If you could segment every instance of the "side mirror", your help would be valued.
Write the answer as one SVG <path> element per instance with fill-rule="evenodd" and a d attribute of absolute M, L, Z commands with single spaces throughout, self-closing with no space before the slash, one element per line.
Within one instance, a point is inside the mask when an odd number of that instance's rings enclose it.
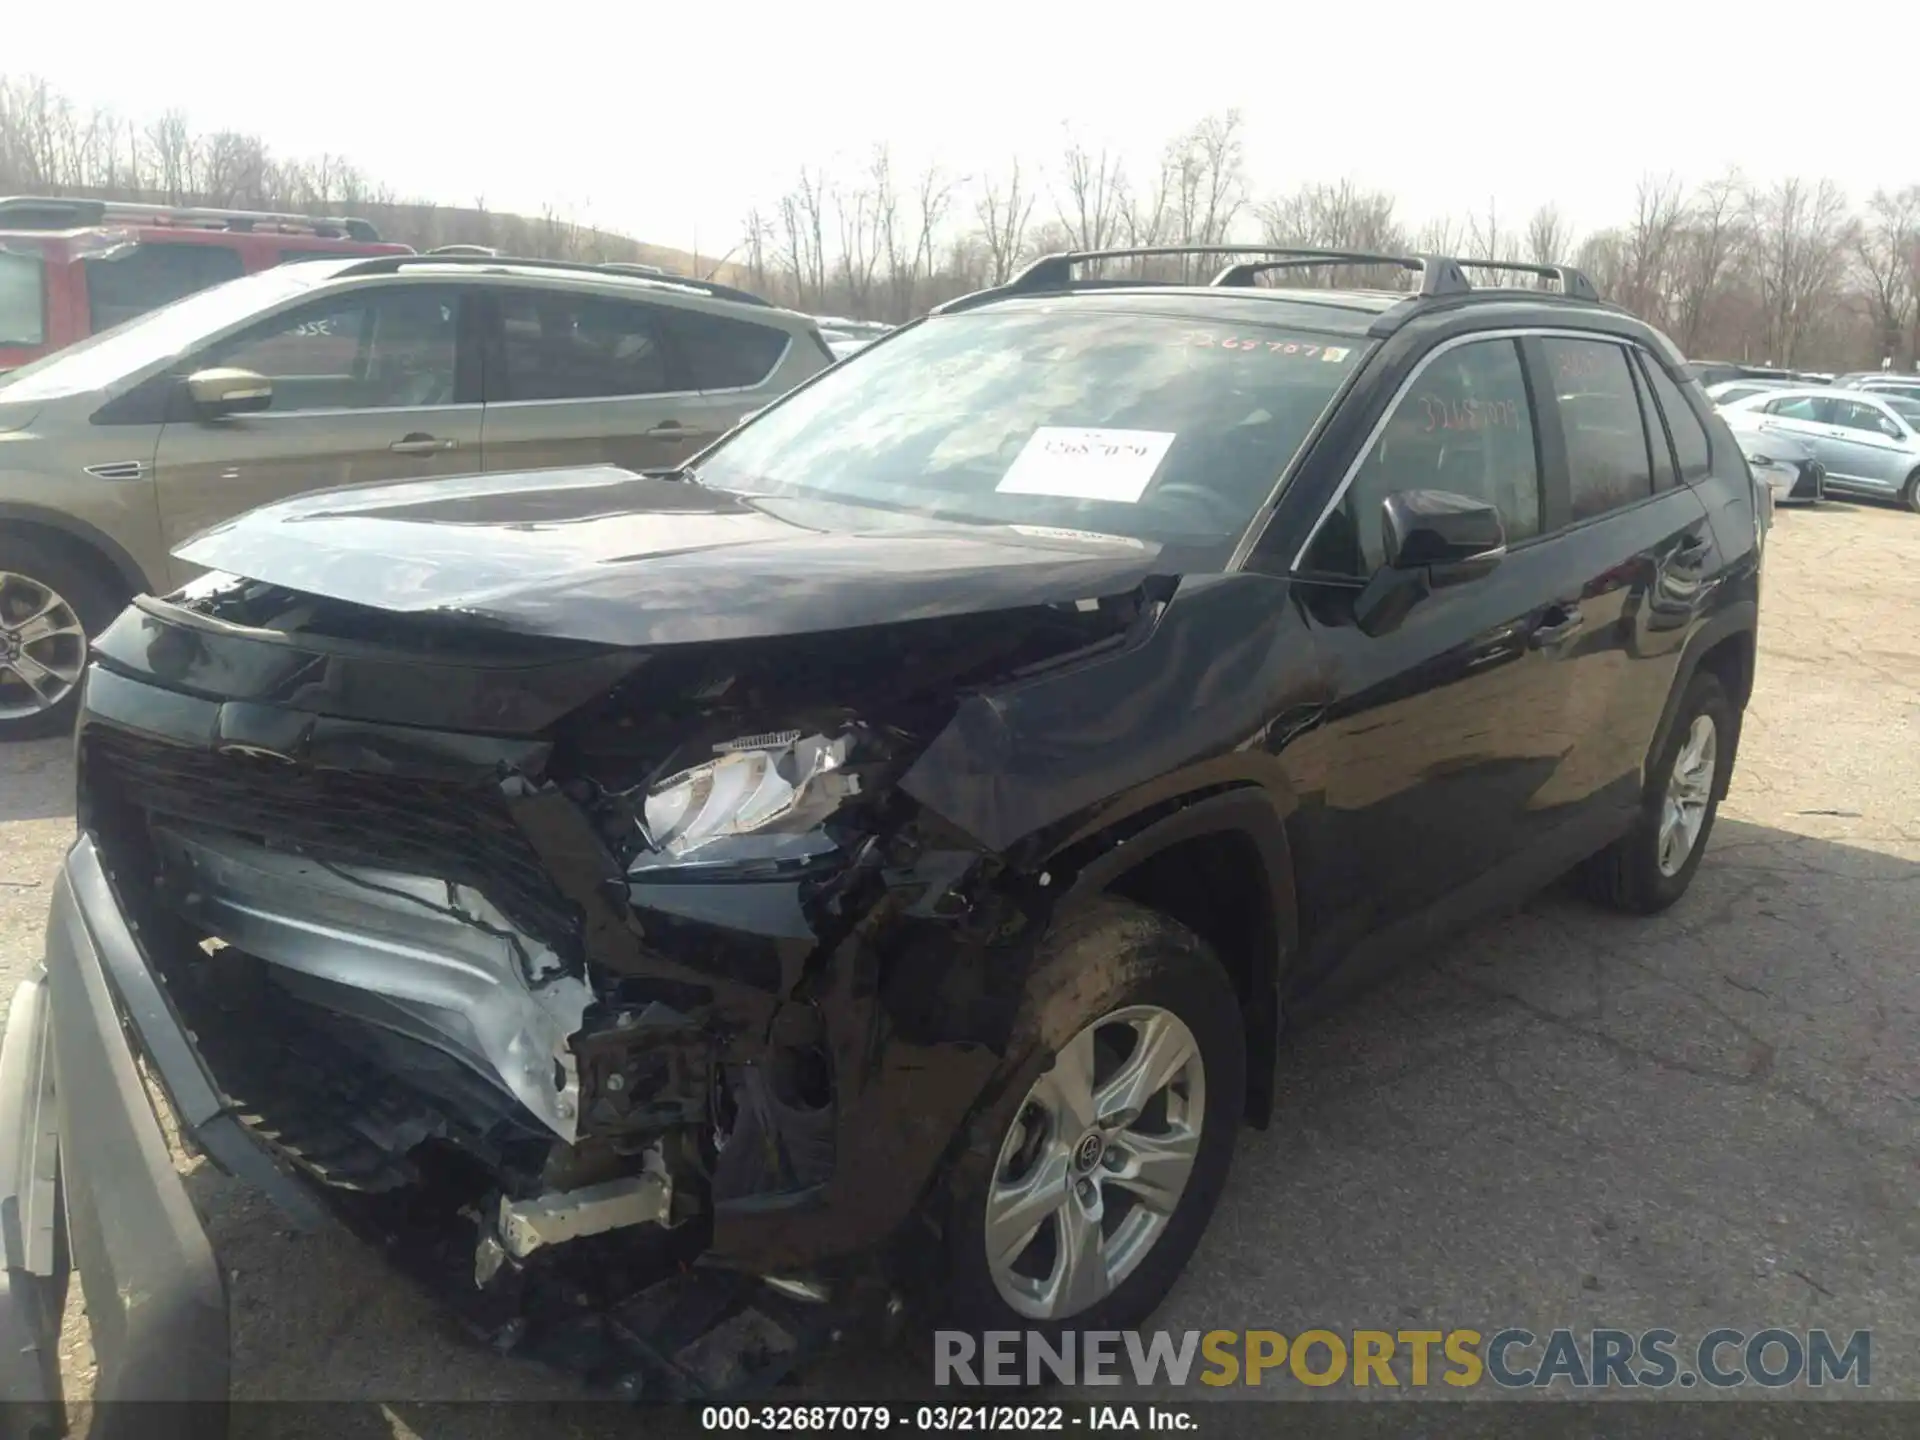
<path fill-rule="evenodd" d="M 205 418 L 219 418 L 236 414 L 263 411 L 271 407 L 273 396 L 272 381 L 254 372 L 235 368 L 221 367 L 197 371 L 186 379 L 187 392 L 196 410 Z"/>
<path fill-rule="evenodd" d="M 1504 527 L 1496 507 L 1481 500 L 1451 492 L 1432 490 L 1405 490 L 1387 495 L 1382 503 L 1383 542 L 1387 566 L 1397 570 L 1469 566 L 1478 574 L 1491 570 L 1505 552 Z"/>
<path fill-rule="evenodd" d="M 1374 575 L 1355 602 L 1355 617 L 1363 633 L 1376 637 L 1397 628 L 1412 608 L 1438 588 L 1479 578 L 1497 566 L 1505 551 L 1504 527 L 1496 508 L 1486 502 L 1452 492 L 1408 489 L 1387 495 L 1381 505 L 1384 566 Z"/>

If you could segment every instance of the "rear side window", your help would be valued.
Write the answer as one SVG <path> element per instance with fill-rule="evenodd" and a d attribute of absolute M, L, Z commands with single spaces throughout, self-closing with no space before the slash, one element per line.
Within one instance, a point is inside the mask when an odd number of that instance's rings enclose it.
<path fill-rule="evenodd" d="M 502 292 L 499 302 L 502 328 L 499 383 L 489 382 L 488 401 L 528 401 L 641 396 L 696 389 L 674 363 L 660 324 L 662 309 L 643 304 L 555 290 L 527 290 Z"/>
<path fill-rule="evenodd" d="M 1674 488 L 1678 483 L 1673 452 L 1668 433 L 1653 397 L 1643 356 L 1632 366 L 1651 455 L 1654 489 L 1658 492 Z"/>
<path fill-rule="evenodd" d="M 714 390 L 750 388 L 768 379 L 785 352 L 789 338 L 785 331 L 763 325 L 697 311 L 663 306 L 655 312 L 666 336 L 686 370 L 691 388 Z"/>
<path fill-rule="evenodd" d="M 1764 412 L 1784 418 L 1822 423 L 1832 423 L 1833 401 L 1820 397 L 1803 396 L 1766 402 L 1761 408 Z"/>
<path fill-rule="evenodd" d="M 91 329 L 97 333 L 183 297 L 240 276 L 244 267 L 238 251 L 219 245 L 141 243 L 116 253 L 88 258 L 83 262 L 88 293 Z"/>
<path fill-rule="evenodd" d="M 46 342 L 44 262 L 37 256 L 0 250 L 0 345 L 34 346 Z"/>
<path fill-rule="evenodd" d="M 1648 497 L 1653 490 L 1649 444 L 1626 350 L 1620 345 L 1602 341 L 1544 338 L 1539 342 L 1551 378 L 1565 436 L 1571 494 L 1571 519 L 1579 522 Z"/>
<path fill-rule="evenodd" d="M 1682 479 L 1693 480 L 1704 477 L 1711 468 L 1710 448 L 1706 430 L 1679 387 L 1656 359 L 1642 354 L 1642 369 L 1650 376 L 1655 398 L 1666 419 Z"/>
<path fill-rule="evenodd" d="M 1384 563 L 1381 506 L 1388 494 L 1411 489 L 1444 490 L 1491 503 L 1499 510 L 1509 544 L 1540 534 L 1541 502 L 1533 413 L 1518 350 L 1512 340 L 1477 341 L 1440 354 L 1425 367 L 1396 406 L 1352 480 L 1341 509 L 1329 517 L 1308 556 L 1309 569 L 1368 576 Z"/>

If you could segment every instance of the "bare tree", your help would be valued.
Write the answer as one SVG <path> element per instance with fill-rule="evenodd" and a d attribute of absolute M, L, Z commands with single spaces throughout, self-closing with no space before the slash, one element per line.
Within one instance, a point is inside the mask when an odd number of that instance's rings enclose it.
<path fill-rule="evenodd" d="M 1076 139 L 1070 141 L 1063 160 L 1062 185 L 1065 193 L 1055 197 L 1057 215 L 1076 249 L 1097 249 L 1111 247 L 1120 227 L 1126 187 L 1123 164 L 1103 148 L 1096 156 Z"/>
<path fill-rule="evenodd" d="M 1700 187 L 1689 205 L 1674 259 L 1675 278 L 1669 322 L 1684 352 L 1698 355 L 1712 317 L 1712 308 L 1745 241 L 1738 176 L 1730 174 Z"/>
<path fill-rule="evenodd" d="M 1747 198 L 1754 235 L 1754 272 L 1761 299 L 1765 356 L 1774 363 L 1788 365 L 1794 362 L 1803 336 L 1811 329 L 1817 308 L 1832 300 L 1843 268 L 1848 223 L 1843 194 L 1829 181 L 1810 182 L 1791 177 Z"/>
<path fill-rule="evenodd" d="M 1572 229 L 1557 205 L 1547 203 L 1536 210 L 1528 223 L 1524 240 L 1526 257 L 1534 265 L 1553 265 L 1563 263 L 1572 247 Z"/>
<path fill-rule="evenodd" d="M 1920 307 L 1920 263 L 1920 185 L 1912 185 L 1896 192 L 1876 191 L 1868 203 L 1866 216 L 1852 236 L 1852 256 L 1870 318 L 1876 327 L 1883 357 L 1891 357 L 1909 343 Z M 1917 357 L 1910 348 L 1906 357 L 1910 363 Z"/>
<path fill-rule="evenodd" d="M 1677 179 L 1669 175 L 1661 177 L 1643 176 L 1637 186 L 1633 218 L 1623 235 L 1623 266 L 1621 303 L 1653 324 L 1666 325 L 1669 288 L 1675 256 L 1686 219 L 1685 191 Z"/>
<path fill-rule="evenodd" d="M 976 211 L 989 264 L 987 283 L 998 285 L 1006 282 L 1026 252 L 1027 230 L 1035 201 L 1030 189 L 1024 188 L 1019 162 L 1016 157 L 1010 164 L 1005 185 L 990 179 L 983 184 Z"/>

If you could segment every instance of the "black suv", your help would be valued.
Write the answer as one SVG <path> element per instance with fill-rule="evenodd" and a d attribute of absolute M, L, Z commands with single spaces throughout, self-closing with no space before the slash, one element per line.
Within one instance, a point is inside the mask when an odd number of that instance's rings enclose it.
<path fill-rule="evenodd" d="M 221 524 L 180 552 L 211 573 L 166 600 L 142 598 L 98 639 L 79 729 L 80 833 L 54 895 L 45 975 L 23 986 L 7 1033 L 0 1151 L 57 1133 L 66 1214 L 103 1365 L 100 1393 L 201 1393 L 224 1385 L 222 1286 L 139 1084 L 137 1046 L 189 1139 L 305 1216 L 319 1199 L 453 1299 L 494 1339 L 668 1394 L 715 1394 L 788 1365 L 818 1336 L 930 1295 L 961 1328 L 1126 1328 L 1147 1316 L 1190 1256 L 1222 1191 L 1238 1126 L 1266 1122 L 1282 1028 L 1386 961 L 1577 866 L 1603 901 L 1645 913 L 1673 903 L 1696 871 L 1732 766 L 1753 670 L 1761 542 L 1747 462 L 1668 342 L 1563 268 L 1508 266 L 1547 288 L 1474 288 L 1466 261 L 1227 249 L 1210 285 L 1086 276 L 1140 251 L 1049 256 L 1005 286 L 950 303 L 778 401 L 678 471 L 583 469 L 312 493 Z M 43 1177 L 0 1168 L 13 1187 L 13 1324 L 35 1277 L 57 1284 L 61 1213 Z M 1406 274 L 1405 290 L 1285 289 L 1270 278 L 1341 263 Z"/>

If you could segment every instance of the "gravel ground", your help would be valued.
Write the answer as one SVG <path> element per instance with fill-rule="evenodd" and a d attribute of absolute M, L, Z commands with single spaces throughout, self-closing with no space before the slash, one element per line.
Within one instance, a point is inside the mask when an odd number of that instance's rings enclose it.
<path fill-rule="evenodd" d="M 1875 1393 L 1920 1400 L 1920 1216 L 1915 1203 L 1920 991 L 1920 517 L 1886 508 L 1837 504 L 1782 514 L 1771 538 L 1758 679 L 1731 793 L 1690 896 L 1654 921 L 1616 918 L 1557 890 L 1477 929 L 1296 1038 L 1282 1061 L 1282 1110 L 1271 1131 L 1245 1136 L 1227 1195 L 1192 1267 L 1159 1316 L 1165 1328 L 1311 1328 L 1668 1326 L 1692 1336 L 1720 1324 L 1875 1330 Z M 386 1401 L 369 1433 L 504 1437 L 579 1433 L 544 1405 L 436 1412 L 430 1400 L 559 1400 L 575 1393 L 567 1381 L 473 1347 L 367 1251 L 345 1236 L 293 1237 L 264 1201 L 202 1166 L 189 1182 L 232 1277 L 237 1398 Z M 67 743 L 0 749 L 0 990 L 37 957 L 50 876 L 72 831 Z M 798 1393 L 861 1394 L 913 1385 L 918 1366 L 896 1354 L 835 1358 Z M 92 1363 L 76 1298 L 62 1350 L 71 1395 L 88 1393 Z"/>

